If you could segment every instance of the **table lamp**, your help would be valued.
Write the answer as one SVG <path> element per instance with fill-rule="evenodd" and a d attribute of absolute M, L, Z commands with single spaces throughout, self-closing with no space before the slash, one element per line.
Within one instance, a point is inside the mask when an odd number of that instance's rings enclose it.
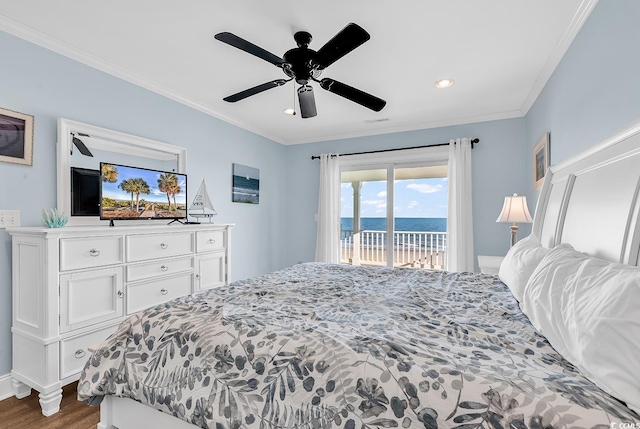
<path fill-rule="evenodd" d="M 517 242 L 517 235 L 518 227 L 516 222 L 532 223 L 532 219 L 529 212 L 525 196 L 519 196 L 514 193 L 513 196 L 509 196 L 505 197 L 503 208 L 496 222 L 507 222 L 512 223 L 511 228 L 511 247 Z"/>

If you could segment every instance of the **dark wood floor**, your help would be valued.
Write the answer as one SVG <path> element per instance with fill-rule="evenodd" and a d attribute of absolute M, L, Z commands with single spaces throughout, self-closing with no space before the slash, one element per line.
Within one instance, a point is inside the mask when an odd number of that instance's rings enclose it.
<path fill-rule="evenodd" d="M 0 401 L 0 429 L 95 429 L 99 421 L 99 408 L 88 406 L 77 400 L 76 388 L 77 382 L 63 387 L 63 397 L 60 411 L 49 417 L 42 416 L 37 392 L 33 390 L 30 396 L 19 400 L 13 397 Z"/>

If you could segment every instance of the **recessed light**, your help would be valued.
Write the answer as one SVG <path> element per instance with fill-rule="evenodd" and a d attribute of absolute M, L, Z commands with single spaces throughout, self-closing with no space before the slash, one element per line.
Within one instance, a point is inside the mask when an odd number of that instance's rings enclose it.
<path fill-rule="evenodd" d="M 443 79 L 436 82 L 435 85 L 438 88 L 446 88 L 451 86 L 454 84 L 454 80 L 452 79 Z"/>
<path fill-rule="evenodd" d="M 283 112 L 288 115 L 296 115 L 297 112 L 292 108 L 287 108 L 286 110 L 285 108 Z"/>

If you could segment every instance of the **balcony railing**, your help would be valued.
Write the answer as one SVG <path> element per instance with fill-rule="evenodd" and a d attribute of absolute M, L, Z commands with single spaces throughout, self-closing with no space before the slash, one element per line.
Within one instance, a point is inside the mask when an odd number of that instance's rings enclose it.
<path fill-rule="evenodd" d="M 445 254 L 447 242 L 447 232 L 420 232 L 396 231 L 393 235 L 393 266 L 398 267 L 406 267 L 436 269 L 445 269 Z M 364 231 L 354 234 L 352 230 L 341 230 L 341 262 L 357 265 L 376 265 L 387 266 L 387 233 L 383 231 Z"/>

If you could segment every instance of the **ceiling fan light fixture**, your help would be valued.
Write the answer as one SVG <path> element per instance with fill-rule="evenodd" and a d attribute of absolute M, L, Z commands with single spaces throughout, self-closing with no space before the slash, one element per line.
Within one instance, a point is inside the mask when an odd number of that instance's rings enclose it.
<path fill-rule="evenodd" d="M 283 110 L 283 114 L 284 113 L 288 115 L 294 116 L 298 113 L 292 108 L 287 108 Z"/>
<path fill-rule="evenodd" d="M 452 79 L 441 79 L 435 83 L 435 86 L 440 89 L 451 87 L 454 84 L 454 80 Z"/>
<path fill-rule="evenodd" d="M 298 94 L 298 98 L 301 116 L 303 118 L 309 118 L 317 116 L 317 111 L 313 89 L 310 85 L 304 85 L 297 89 Z"/>

